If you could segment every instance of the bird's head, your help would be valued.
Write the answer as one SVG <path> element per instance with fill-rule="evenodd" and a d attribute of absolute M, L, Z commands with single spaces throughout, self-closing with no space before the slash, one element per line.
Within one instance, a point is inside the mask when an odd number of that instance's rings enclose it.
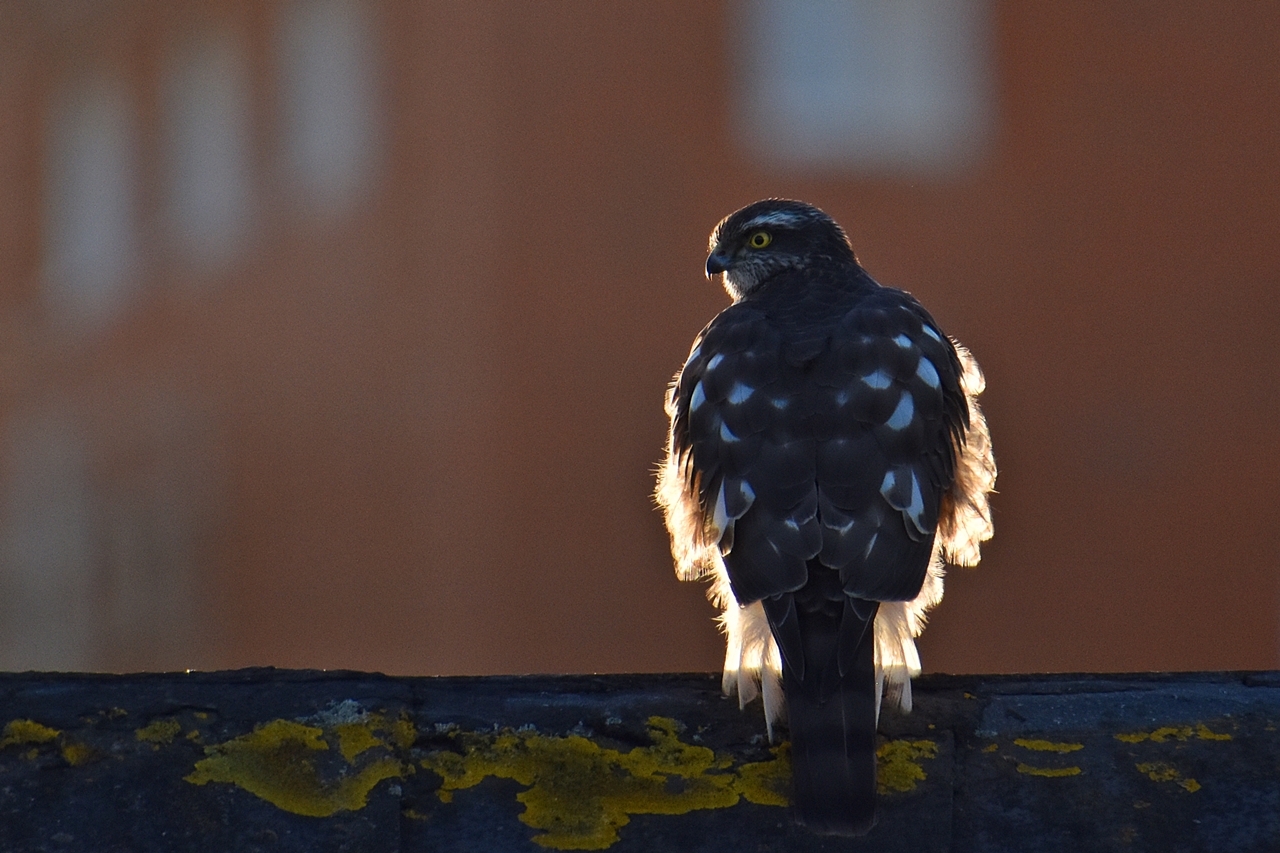
<path fill-rule="evenodd" d="M 749 294 L 778 272 L 790 269 L 801 269 L 817 261 L 854 262 L 854 254 L 845 232 L 830 216 L 813 206 L 797 201 L 781 199 L 766 199 L 744 207 L 722 220 L 712 232 L 706 270 L 708 278 L 722 272 L 724 287 L 735 301 Z"/>

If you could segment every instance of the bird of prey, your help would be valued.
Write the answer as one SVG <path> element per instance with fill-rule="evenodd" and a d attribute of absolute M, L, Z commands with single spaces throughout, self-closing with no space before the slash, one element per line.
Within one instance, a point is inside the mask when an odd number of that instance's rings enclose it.
<path fill-rule="evenodd" d="M 679 579 L 713 578 L 709 591 L 728 641 L 722 686 L 744 704 L 762 693 L 768 731 L 785 718 L 790 730 L 796 820 L 819 834 L 862 835 L 875 823 L 876 729 L 882 692 L 910 711 L 910 677 L 920 672 L 915 642 L 929 609 L 942 599 L 944 564 L 975 565 L 992 530 L 988 500 L 996 475 L 988 430 L 976 398 L 985 386 L 981 371 L 966 349 L 948 337 L 918 301 L 904 291 L 880 285 L 860 266 L 843 229 L 827 213 L 801 202 L 767 198 L 722 219 L 711 235 L 706 275 L 720 274 L 733 303 L 701 330 L 665 401 L 671 429 L 655 495 L 665 514 Z"/>

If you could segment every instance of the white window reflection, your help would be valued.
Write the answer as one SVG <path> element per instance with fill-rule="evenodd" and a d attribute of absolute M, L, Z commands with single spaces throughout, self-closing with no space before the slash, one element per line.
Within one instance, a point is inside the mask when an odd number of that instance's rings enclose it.
<path fill-rule="evenodd" d="M 290 171 L 307 198 L 330 209 L 341 207 L 368 189 L 379 160 L 380 105 L 376 71 L 374 35 L 365 4 L 349 0 L 295 0 L 282 18 L 280 38 L 281 89 L 287 161 Z"/>
<path fill-rule="evenodd" d="M 76 422 L 58 411 L 25 413 L 12 418 L 5 436 L 3 517 L 0 521 L 0 670 L 79 670 L 93 667 L 93 645 L 97 635 L 95 596 L 98 590 L 95 539 L 95 504 L 89 485 L 87 443 Z"/>
<path fill-rule="evenodd" d="M 248 231 L 252 190 L 249 86 L 242 53 L 230 34 L 219 34 L 192 45 L 175 57 L 165 82 L 168 182 L 168 222 L 172 234 L 192 259 L 208 267 L 222 264 L 235 253 Z"/>
<path fill-rule="evenodd" d="M 943 173 L 960 169 L 976 160 L 990 135 L 991 107 L 989 11 L 985 0 L 748 0 L 735 8 L 738 24 L 739 118 L 747 146 L 770 163 L 856 172 Z"/>
<path fill-rule="evenodd" d="M 51 108 L 45 168 L 45 293 L 56 321 L 79 326 L 99 325 L 116 314 L 129 296 L 137 253 L 136 214 L 135 204 L 136 160 L 133 106 L 122 84 L 113 80 L 91 78 L 71 87 Z"/>

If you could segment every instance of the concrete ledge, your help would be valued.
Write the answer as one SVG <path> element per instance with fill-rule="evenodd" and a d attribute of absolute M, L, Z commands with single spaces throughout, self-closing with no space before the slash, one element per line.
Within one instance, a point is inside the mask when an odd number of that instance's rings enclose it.
<path fill-rule="evenodd" d="M 375 674 L 257 669 L 231 672 L 145 675 L 0 674 L 0 849 L 7 851 L 530 851 L 550 849 L 791 851 L 862 850 L 895 851 L 1274 851 L 1280 845 L 1280 673 L 1006 676 L 927 676 L 916 682 L 916 712 L 881 718 L 881 822 L 864 841 L 819 839 L 793 828 L 786 813 L 787 748 L 765 743 L 759 706 L 742 711 L 719 695 L 718 677 L 703 674 L 461 678 L 393 678 Z"/>

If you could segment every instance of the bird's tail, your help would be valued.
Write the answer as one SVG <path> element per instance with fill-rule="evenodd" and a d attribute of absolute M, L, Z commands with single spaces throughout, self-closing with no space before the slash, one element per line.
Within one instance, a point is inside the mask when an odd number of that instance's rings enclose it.
<path fill-rule="evenodd" d="M 832 656 L 844 664 L 827 667 L 819 678 L 811 671 L 802 679 L 790 678 L 784 663 L 784 685 L 791 738 L 795 813 L 797 821 L 816 833 L 847 836 L 865 834 L 875 825 L 877 692 L 876 688 L 874 616 L 864 620 L 847 608 L 836 631 L 842 654 Z"/>

